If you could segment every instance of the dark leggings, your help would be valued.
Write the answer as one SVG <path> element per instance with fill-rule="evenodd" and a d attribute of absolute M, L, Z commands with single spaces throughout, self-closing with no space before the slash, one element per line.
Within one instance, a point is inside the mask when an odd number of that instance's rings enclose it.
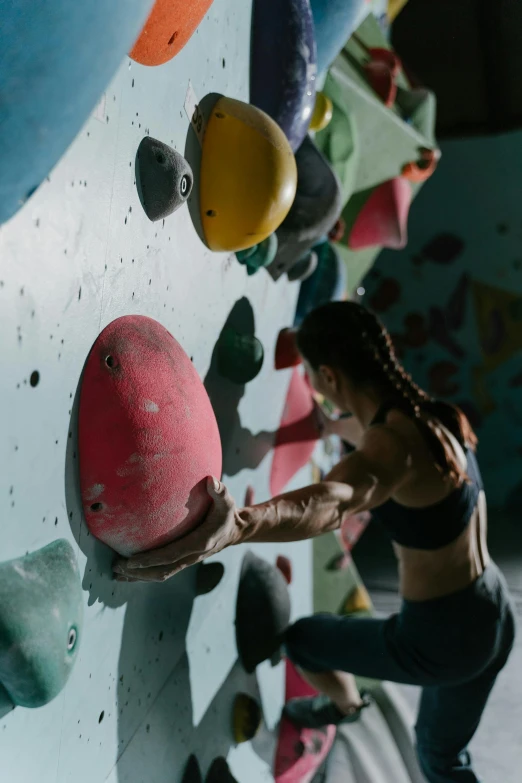
<path fill-rule="evenodd" d="M 400 612 L 387 619 L 354 618 L 323 614 L 300 620 L 288 630 L 285 642 L 288 655 L 300 667 L 311 672 L 346 671 L 359 676 L 419 686 L 423 688 L 416 729 L 418 758 L 424 774 L 430 783 L 479 783 L 473 770 L 467 747 L 478 726 L 496 677 L 507 661 L 514 639 L 514 614 L 505 582 L 497 567 L 491 562 L 478 580 L 464 590 L 446 597 L 422 602 L 404 601 Z"/>

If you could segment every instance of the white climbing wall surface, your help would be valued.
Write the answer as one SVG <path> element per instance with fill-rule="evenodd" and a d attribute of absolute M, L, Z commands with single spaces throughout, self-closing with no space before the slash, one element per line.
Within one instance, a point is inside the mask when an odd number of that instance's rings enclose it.
<path fill-rule="evenodd" d="M 249 483 L 255 487 L 257 502 L 267 498 L 271 455 L 263 451 L 264 435 L 277 429 L 290 375 L 273 371 L 273 352 L 278 331 L 292 322 L 298 288 L 283 279 L 276 284 L 262 271 L 250 278 L 232 255 L 212 253 L 203 245 L 194 229 L 187 204 L 163 222 L 150 223 L 140 204 L 134 182 L 136 149 L 147 133 L 184 153 L 189 126 L 185 105 L 189 82 L 198 101 L 212 91 L 248 101 L 251 3 L 238 0 L 217 0 L 184 50 L 164 66 L 149 69 L 126 59 L 80 134 L 44 184 L 18 214 L 0 229 L 0 407 L 2 414 L 0 493 L 0 562 L 25 554 L 61 537 L 75 546 L 83 587 L 85 615 L 78 661 L 64 690 L 50 705 L 33 710 L 18 707 L 0 720 L 0 782 L 5 783 L 177 783 L 190 752 L 195 752 L 205 772 L 215 756 L 227 754 L 240 783 L 270 780 L 271 751 L 260 744 L 233 749 L 230 706 L 238 689 L 255 693 L 258 686 L 237 664 L 234 633 L 234 611 L 239 568 L 245 548 L 231 549 L 218 558 L 227 567 L 222 583 L 210 594 L 194 599 L 194 568 L 162 585 L 118 584 L 111 579 L 111 552 L 90 537 L 82 520 L 77 482 L 76 435 L 77 390 L 84 361 L 96 336 L 110 321 L 125 314 L 143 314 L 157 319 L 180 341 L 203 379 L 208 370 L 214 344 L 235 301 L 247 296 L 255 313 L 256 333 L 265 347 L 265 366 L 240 400 L 227 446 L 234 475 L 224 478 L 239 504 Z M 311 557 L 309 544 L 255 547 L 270 561 L 283 552 L 292 558 L 295 578 L 291 590 L 295 617 L 311 610 Z M 257 676 L 268 723 L 273 727 L 283 701 L 282 671 L 262 666 Z"/>

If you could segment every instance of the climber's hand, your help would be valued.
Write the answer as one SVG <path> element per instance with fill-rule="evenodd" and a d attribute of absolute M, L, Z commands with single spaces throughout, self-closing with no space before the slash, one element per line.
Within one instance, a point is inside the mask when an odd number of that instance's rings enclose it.
<path fill-rule="evenodd" d="M 163 547 L 126 558 L 117 558 L 113 565 L 114 577 L 120 581 L 146 581 L 163 582 L 180 571 L 199 562 L 229 546 L 241 542 L 241 525 L 235 503 L 225 486 L 213 478 L 207 480 L 207 491 L 214 502 L 203 522 L 185 536 Z"/>

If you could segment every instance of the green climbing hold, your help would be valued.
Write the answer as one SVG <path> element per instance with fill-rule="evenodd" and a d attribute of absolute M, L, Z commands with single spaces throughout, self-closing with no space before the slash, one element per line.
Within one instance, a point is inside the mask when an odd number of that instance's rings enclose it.
<path fill-rule="evenodd" d="M 253 334 L 243 334 L 231 327 L 226 326 L 222 331 L 217 344 L 217 367 L 220 375 L 237 384 L 243 385 L 254 379 L 259 373 L 262 367 L 264 358 L 264 350 L 260 341 Z"/>
<path fill-rule="evenodd" d="M 39 707 L 54 699 L 66 684 L 77 655 L 82 622 L 82 590 L 74 552 L 70 544 L 61 538 L 29 555 L 0 564 L 0 710 L 8 697 L 13 706 Z"/>
<path fill-rule="evenodd" d="M 253 275 L 261 268 L 269 266 L 274 259 L 278 248 L 278 240 L 275 232 L 258 244 L 245 250 L 236 252 L 237 261 L 246 266 L 248 275 Z"/>

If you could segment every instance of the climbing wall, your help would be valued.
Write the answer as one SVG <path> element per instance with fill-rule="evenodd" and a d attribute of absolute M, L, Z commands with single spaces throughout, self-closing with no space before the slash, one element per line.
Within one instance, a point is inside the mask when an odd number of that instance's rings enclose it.
<path fill-rule="evenodd" d="M 479 454 L 490 505 L 520 507 L 521 496 L 522 436 L 520 409 L 522 378 L 522 257 L 520 251 L 521 224 L 518 210 L 520 183 L 513 174 L 512 163 L 522 150 L 522 134 L 518 132 L 510 135 L 444 143 L 439 168 L 411 209 L 409 245 L 400 252 L 384 251 L 359 287 L 359 294 L 366 292 L 364 301 L 380 315 L 393 334 L 394 340 L 407 368 L 430 393 L 460 405 L 468 415 L 479 436 Z"/>
<path fill-rule="evenodd" d="M 196 598 L 194 568 L 163 584 L 119 584 L 111 579 L 112 551 L 92 538 L 83 522 L 78 485 L 77 415 L 80 377 L 89 349 L 100 331 L 116 317 L 132 314 L 151 316 L 165 326 L 182 345 L 209 390 L 222 431 L 225 482 L 241 505 L 247 485 L 253 485 L 258 502 L 269 496 L 270 448 L 280 420 L 291 370 L 274 373 L 273 350 L 279 330 L 293 321 L 298 289 L 284 279 L 275 284 L 264 271 L 250 278 L 233 254 L 213 253 L 201 242 L 186 204 L 164 221 L 150 223 L 141 206 L 135 186 L 135 155 L 143 136 L 151 135 L 183 153 L 194 142 L 189 120 L 194 102 L 215 91 L 247 101 L 251 6 L 238 0 L 216 0 L 192 39 L 172 61 L 152 69 L 126 58 L 78 137 L 42 186 L 18 214 L 0 228 L 0 318 L 2 379 L 0 390 L 2 421 L 0 492 L 0 561 L 16 558 L 62 537 L 72 544 L 82 580 L 84 618 L 77 661 L 64 691 L 47 706 L 32 710 L 18 707 L 0 719 L 0 780 L 16 783 L 146 783 L 178 782 L 191 751 L 196 753 L 205 772 L 216 755 L 227 756 L 239 781 L 270 780 L 271 755 L 263 745 L 232 747 L 231 705 L 238 689 L 256 693 L 264 705 L 266 722 L 273 728 L 284 698 L 283 671 L 262 665 L 255 680 L 238 665 L 234 634 L 235 597 L 244 547 L 231 550 L 216 558 L 225 564 L 225 577 L 213 592 Z M 266 348 L 263 370 L 248 386 L 224 387 L 212 361 L 214 346 L 225 322 L 238 301 L 254 316 L 256 334 Z M 291 588 L 294 617 L 311 610 L 311 550 L 307 544 L 254 547 L 269 561 L 284 553 L 292 558 L 294 578 Z M 309 480 L 305 467 L 295 484 Z"/>

